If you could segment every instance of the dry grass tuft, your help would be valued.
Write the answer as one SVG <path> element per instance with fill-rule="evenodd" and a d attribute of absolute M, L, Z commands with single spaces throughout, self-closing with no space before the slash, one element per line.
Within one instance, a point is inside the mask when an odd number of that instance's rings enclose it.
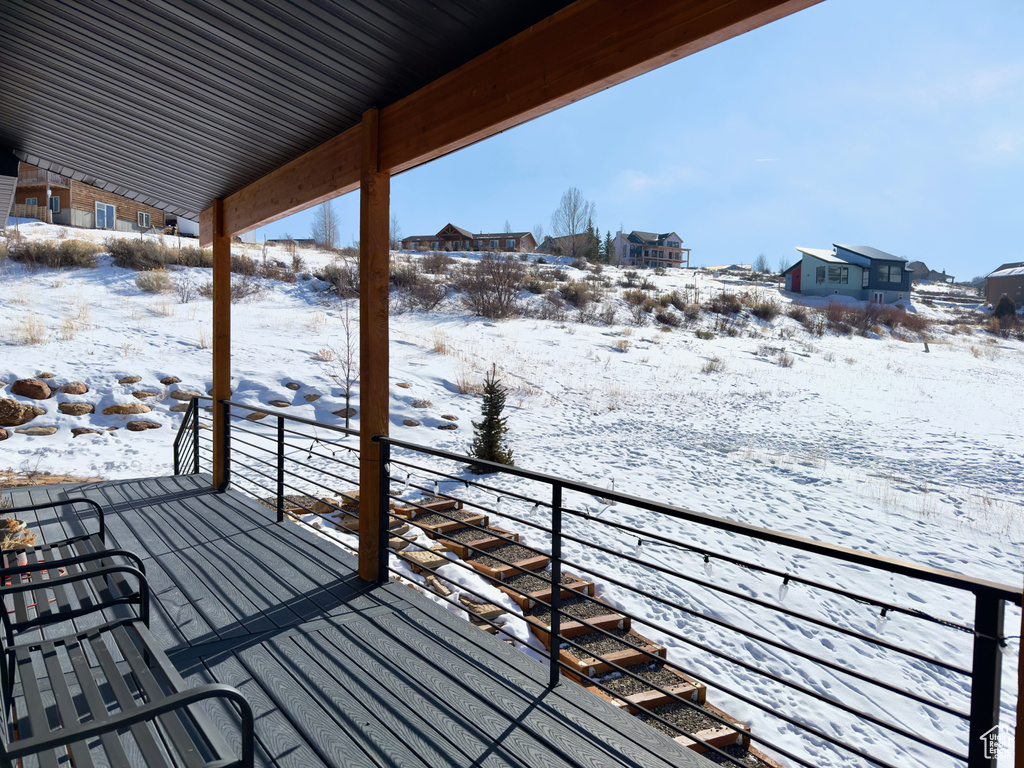
<path fill-rule="evenodd" d="M 21 346 L 43 344 L 47 338 L 47 328 L 43 319 L 34 313 L 29 313 L 14 322 L 12 328 L 12 343 Z"/>
<path fill-rule="evenodd" d="M 706 374 L 723 372 L 725 369 L 725 362 L 716 356 L 714 356 L 705 362 L 701 368 L 701 372 Z"/>
<path fill-rule="evenodd" d="M 321 348 L 313 355 L 313 359 L 320 362 L 333 362 L 337 357 L 336 352 L 330 348 Z"/>
<path fill-rule="evenodd" d="M 432 350 L 439 354 L 448 355 L 453 354 L 453 348 L 451 344 L 451 339 L 448 334 L 441 330 L 435 329 L 432 334 Z"/>

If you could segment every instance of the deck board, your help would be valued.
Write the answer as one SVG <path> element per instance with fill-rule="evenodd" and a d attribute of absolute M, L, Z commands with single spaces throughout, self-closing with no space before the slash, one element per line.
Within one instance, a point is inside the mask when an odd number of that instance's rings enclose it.
<path fill-rule="evenodd" d="M 220 682 L 235 686 L 251 701 L 256 719 L 257 763 L 262 768 L 302 768 L 403 766 L 426 768 L 576 766 L 583 768 L 706 768 L 714 764 L 570 682 L 547 689 L 547 668 L 405 586 L 394 582 L 371 588 L 358 578 L 354 556 L 295 523 L 276 523 L 275 512 L 243 494 L 210 490 L 208 476 L 181 476 L 35 489 L 16 493 L 15 503 L 86 494 L 107 509 L 108 545 L 132 550 L 143 557 L 152 590 L 152 629 L 189 683 Z M 209 712 L 232 744 L 237 743 L 233 713 L 213 703 Z M 46 511 L 33 520 L 50 537 L 76 529 Z"/>

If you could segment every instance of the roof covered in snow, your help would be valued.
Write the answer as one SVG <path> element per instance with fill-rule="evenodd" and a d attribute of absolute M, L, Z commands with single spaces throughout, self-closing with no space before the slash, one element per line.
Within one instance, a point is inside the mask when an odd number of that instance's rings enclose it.
<path fill-rule="evenodd" d="M 989 278 L 998 277 L 1024 276 L 1024 267 L 1013 267 L 1015 268 L 1010 268 L 999 270 L 988 275 Z"/>

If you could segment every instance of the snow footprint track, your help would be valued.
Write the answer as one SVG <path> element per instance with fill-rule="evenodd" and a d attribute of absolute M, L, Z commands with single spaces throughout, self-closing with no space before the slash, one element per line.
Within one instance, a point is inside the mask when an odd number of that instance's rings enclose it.
<path fill-rule="evenodd" d="M 750 728 L 707 701 L 707 686 L 675 668 L 667 658 L 667 648 L 633 630 L 630 619 L 598 597 L 595 582 L 569 573 L 561 573 L 561 617 L 557 636 L 564 639 L 557 648 L 565 677 L 699 753 L 711 745 L 755 768 L 782 768 L 751 745 Z M 389 526 L 391 547 L 423 580 L 422 584 L 407 582 L 407 586 L 448 599 L 459 586 L 435 572 L 454 558 L 461 560 L 509 599 L 540 644 L 550 653 L 552 640 L 551 620 L 552 580 L 549 555 L 522 543 L 520 533 L 490 525 L 489 517 L 462 509 L 462 502 L 442 496 L 428 496 L 408 506 L 393 507 Z M 457 598 L 474 626 L 497 635 L 497 620 L 511 611 L 462 591 Z M 358 502 L 330 518 L 358 535 Z M 436 543 L 426 548 L 404 551 L 417 536 L 417 530 Z M 636 677 L 619 672 L 616 667 L 628 668 Z"/>

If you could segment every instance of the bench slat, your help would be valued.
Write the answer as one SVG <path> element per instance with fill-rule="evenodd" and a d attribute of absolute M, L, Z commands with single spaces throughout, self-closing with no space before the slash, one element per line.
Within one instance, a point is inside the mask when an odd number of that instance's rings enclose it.
<path fill-rule="evenodd" d="M 44 735 L 51 725 L 38 683 L 28 646 L 17 649 L 15 656 L 16 673 L 21 680 L 23 693 L 22 700 L 27 716 L 18 718 L 18 727 L 19 737 L 23 739 L 39 735 Z M 40 768 L 58 768 L 57 758 L 52 750 L 43 753 L 38 756 Z"/>
<path fill-rule="evenodd" d="M 62 668 L 57 645 L 48 645 L 42 655 L 61 726 L 65 728 L 76 726 L 84 720 L 87 721 L 95 719 L 91 707 L 89 713 L 83 716 L 75 704 L 73 696 Z M 70 744 L 68 748 L 76 768 L 88 768 L 94 764 L 91 758 L 87 744 L 83 740 Z M 116 742 L 116 735 L 107 734 L 102 738 L 109 755 L 111 735 Z M 91 677 L 85 680 L 79 680 L 79 687 L 95 687 Z M 66 648 L 69 654 L 73 652 L 71 648 Z"/>

